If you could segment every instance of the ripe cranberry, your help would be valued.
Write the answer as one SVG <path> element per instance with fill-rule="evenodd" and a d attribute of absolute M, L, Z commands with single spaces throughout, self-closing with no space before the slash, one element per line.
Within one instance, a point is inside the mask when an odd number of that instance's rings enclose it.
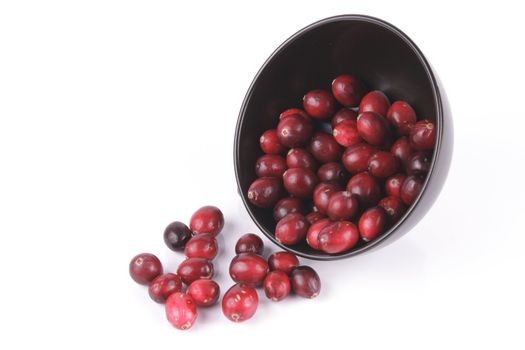
<path fill-rule="evenodd" d="M 354 218 L 357 215 L 359 208 L 357 197 L 347 191 L 340 191 L 335 193 L 330 197 L 327 209 L 326 211 L 328 216 L 333 220 L 346 220 Z"/>
<path fill-rule="evenodd" d="M 186 285 L 190 285 L 194 281 L 198 279 L 211 279 L 214 274 L 214 268 L 212 263 L 208 259 L 202 258 L 188 258 L 179 264 L 177 271 L 177 274 Z"/>
<path fill-rule="evenodd" d="M 320 250 L 318 239 L 319 233 L 326 227 L 332 224 L 334 222 L 327 218 L 325 218 L 317 221 L 310 226 L 307 232 L 306 240 L 308 245 L 314 249 L 319 250 Z"/>
<path fill-rule="evenodd" d="M 312 195 L 314 189 L 318 182 L 317 177 L 314 172 L 309 169 L 301 168 L 291 168 L 286 171 L 283 175 L 284 187 L 291 195 L 302 198 L 310 198 Z"/>
<path fill-rule="evenodd" d="M 317 273 L 311 267 L 307 266 L 299 266 L 292 270 L 291 277 L 292 288 L 295 294 L 305 298 L 315 298 L 320 292 L 321 286 L 321 282 L 319 277 Z"/>
<path fill-rule="evenodd" d="M 293 213 L 303 213 L 304 211 L 302 202 L 299 198 L 293 197 L 287 197 L 278 201 L 273 210 L 273 216 L 276 222 L 278 221 L 288 214 Z"/>
<path fill-rule="evenodd" d="M 348 147 L 352 146 L 361 142 L 362 140 L 358 132 L 357 127 L 357 122 L 349 120 L 351 121 L 345 121 L 338 124 L 333 130 L 333 135 L 335 139 L 341 146 Z"/>
<path fill-rule="evenodd" d="M 406 175 L 402 174 L 397 174 L 388 178 L 385 182 L 385 191 L 389 196 L 393 196 L 400 197 L 401 195 L 401 188 L 406 178 Z"/>
<path fill-rule="evenodd" d="M 327 182 L 325 183 L 321 183 L 317 185 L 313 193 L 313 201 L 315 205 L 319 212 L 326 214 L 330 199 L 333 194 L 341 190 L 342 186 L 337 182 Z"/>
<path fill-rule="evenodd" d="M 370 241 L 377 237 L 385 231 L 387 227 L 389 218 L 387 212 L 381 207 L 377 206 L 368 209 L 362 214 L 359 220 L 359 231 L 363 240 L 366 241 Z"/>
<path fill-rule="evenodd" d="M 336 141 L 332 135 L 322 132 L 316 132 L 312 138 L 309 147 L 310 151 L 314 157 L 314 158 L 323 163 L 339 161 L 341 156 L 342 151 L 340 145 Z"/>
<path fill-rule="evenodd" d="M 150 284 L 148 290 L 150 296 L 155 302 L 160 303 L 165 303 L 168 297 L 172 294 L 176 292 L 181 292 L 183 288 L 182 282 L 179 276 L 175 274 L 171 273 L 167 273 L 159 276 L 154 279 Z"/>
<path fill-rule="evenodd" d="M 287 215 L 277 223 L 275 230 L 275 238 L 281 243 L 287 245 L 291 245 L 296 244 L 304 239 L 309 226 L 309 223 L 303 215 L 297 213 L 293 213 Z"/>
<path fill-rule="evenodd" d="M 387 120 L 378 113 L 370 112 L 364 112 L 359 115 L 357 121 L 357 129 L 361 137 L 367 142 L 372 145 L 379 146 L 385 144 L 386 141 L 388 141 L 390 134 L 389 126 Z"/>
<path fill-rule="evenodd" d="M 143 253 L 133 257 L 129 265 L 129 271 L 130 275 L 134 281 L 138 283 L 143 285 L 147 285 L 157 277 L 163 273 L 163 269 L 162 265 L 160 261 L 155 255 L 147 253 Z"/>
<path fill-rule="evenodd" d="M 360 80 L 353 76 L 344 74 L 346 75 L 341 75 L 334 79 L 332 83 L 332 92 L 336 100 L 343 105 L 347 107 L 356 107 L 364 96 L 366 92 L 366 88 Z"/>
<path fill-rule="evenodd" d="M 359 108 L 359 113 L 368 112 L 374 112 L 379 114 L 382 116 L 386 116 L 389 108 L 390 108 L 390 102 L 386 95 L 382 92 L 378 90 L 370 92 L 363 97 L 360 103 Z"/>
<path fill-rule="evenodd" d="M 197 310 L 196 305 L 191 297 L 187 294 L 181 292 L 177 292 L 170 295 L 167 299 L 165 309 L 167 318 L 170 323 L 176 328 L 182 330 L 186 330 L 192 327 L 197 317 Z"/>
<path fill-rule="evenodd" d="M 402 201 L 399 197 L 389 196 L 384 198 L 379 201 L 378 205 L 384 209 L 388 215 L 390 219 L 390 223 L 393 224 L 397 222 L 406 211 L 406 207 Z"/>
<path fill-rule="evenodd" d="M 329 254 L 338 254 L 349 250 L 355 246 L 359 239 L 359 233 L 357 227 L 352 223 L 348 221 L 338 221 L 327 226 L 321 230 L 318 236 L 318 245 L 321 250 Z"/>
<path fill-rule="evenodd" d="M 369 159 L 377 150 L 377 149 L 365 143 L 361 143 L 352 146 L 346 149 L 342 156 L 342 162 L 347 171 L 354 174 L 368 170 L 368 163 Z"/>
<path fill-rule="evenodd" d="M 247 196 L 249 201 L 253 204 L 258 207 L 264 208 L 268 208 L 274 206 L 281 196 L 282 190 L 282 183 L 281 179 L 272 177 L 266 177 L 257 179 L 250 185 Z"/>
<path fill-rule="evenodd" d="M 241 253 L 232 259 L 229 269 L 230 277 L 236 282 L 242 282 L 254 287 L 260 286 L 269 270 L 269 267 L 267 261 L 259 255 L 252 253 Z"/>
<path fill-rule="evenodd" d="M 209 260 L 213 260 L 218 252 L 218 244 L 216 238 L 211 234 L 198 234 L 190 239 L 186 245 L 184 250 L 185 254 L 188 258 L 205 258 Z"/>
<path fill-rule="evenodd" d="M 357 121 L 357 112 L 347 108 L 342 108 L 337 112 L 336 112 L 331 121 L 332 128 L 333 128 L 341 122 L 343 121 L 350 120 Z"/>
<path fill-rule="evenodd" d="M 332 116 L 334 112 L 335 106 L 335 101 L 333 97 L 329 92 L 322 90 L 312 90 L 306 94 L 303 98 L 303 105 L 306 112 L 312 117 L 318 119 L 326 119 Z"/>
<path fill-rule="evenodd" d="M 275 129 L 265 131 L 260 138 L 260 146 L 263 152 L 267 154 L 281 154 L 286 148 L 282 145 L 281 145 L 278 139 L 277 132 Z"/>
<path fill-rule="evenodd" d="M 409 206 L 413 203 L 421 191 L 423 185 L 423 181 L 421 178 L 412 175 L 407 177 L 404 182 L 401 188 L 401 198 L 406 205 Z"/>
<path fill-rule="evenodd" d="M 284 299 L 290 294 L 291 290 L 291 284 L 289 278 L 287 274 L 281 271 L 272 271 L 268 273 L 263 282 L 263 285 L 266 296 L 273 301 L 279 301 Z"/>
<path fill-rule="evenodd" d="M 347 185 L 347 191 L 357 196 L 359 203 L 361 207 L 366 208 L 375 205 L 379 200 L 381 196 L 381 189 L 377 181 L 371 176 L 367 172 L 363 172 L 355 175 L 350 179 Z"/>
<path fill-rule="evenodd" d="M 287 168 L 286 162 L 284 158 L 278 155 L 266 154 L 257 159 L 255 169 L 256 175 L 259 177 L 281 177 L 284 172 Z"/>
<path fill-rule="evenodd" d="M 341 163 L 336 162 L 324 163 L 318 170 L 317 173 L 320 182 L 328 182 L 332 181 L 339 182 L 345 181 L 347 177 L 346 173 Z"/>
<path fill-rule="evenodd" d="M 326 215 L 318 211 L 314 211 L 305 216 L 309 224 L 311 225 L 318 221 L 327 217 Z"/>
<path fill-rule="evenodd" d="M 210 306 L 214 304 L 218 301 L 220 294 L 220 287 L 215 281 L 206 279 L 200 279 L 191 283 L 188 288 L 187 292 L 192 298 L 197 306 L 204 307 Z"/>
<path fill-rule="evenodd" d="M 406 171 L 408 175 L 414 175 L 422 177 L 426 176 L 430 169 L 431 161 L 431 157 L 425 152 L 417 152 L 412 154 L 408 160 L 406 167 Z"/>
<path fill-rule="evenodd" d="M 400 137 L 400 138 L 396 140 L 390 149 L 391 153 L 397 157 L 400 160 L 403 167 L 406 167 L 408 160 L 410 156 L 414 151 L 411 146 L 409 142 L 407 137 Z"/>
<path fill-rule="evenodd" d="M 399 160 L 392 153 L 383 151 L 379 151 L 370 157 L 368 167 L 369 173 L 373 176 L 380 178 L 385 178 L 394 174 L 398 171 L 400 164 Z"/>
<path fill-rule="evenodd" d="M 269 256 L 268 261 L 269 267 L 271 271 L 277 270 L 282 271 L 287 274 L 290 274 L 293 269 L 299 265 L 299 260 L 295 254 L 288 252 L 282 251 L 280 252 L 276 252 Z"/>
<path fill-rule="evenodd" d="M 172 250 L 175 251 L 183 249 L 188 240 L 191 238 L 192 234 L 191 230 L 182 222 L 175 221 L 167 226 L 165 230 L 163 235 L 165 244 Z"/>
<path fill-rule="evenodd" d="M 222 310 L 224 315 L 233 322 L 241 322 L 250 319 L 256 312 L 258 304 L 258 296 L 255 289 L 243 283 L 237 283 L 230 288 L 224 295 L 222 301 Z"/>
<path fill-rule="evenodd" d="M 302 148 L 293 148 L 288 151 L 286 158 L 286 163 L 289 168 L 306 168 L 315 171 L 317 168 L 317 162 L 313 156 L 306 150 Z"/>
<path fill-rule="evenodd" d="M 280 114 L 279 119 L 281 120 L 289 116 L 294 115 L 299 115 L 307 118 L 309 117 L 307 113 L 304 111 L 300 109 L 296 108 L 292 108 L 284 111 Z"/>
<path fill-rule="evenodd" d="M 237 242 L 235 246 L 235 250 L 236 254 L 247 253 L 252 253 L 262 255 L 264 247 L 264 244 L 262 240 L 258 235 L 251 233 L 247 233 L 240 237 Z"/>
<path fill-rule="evenodd" d="M 220 233 L 224 225 L 224 218 L 222 213 L 217 207 L 213 206 L 204 206 L 197 210 L 192 216 L 190 220 L 190 228 L 195 234 L 206 233 L 211 234 L 215 236 Z"/>
<path fill-rule="evenodd" d="M 422 151 L 428 151 L 433 149 L 434 147 L 436 136 L 436 129 L 433 122 L 429 120 L 421 120 L 416 123 L 411 129 L 409 137 L 411 145 L 417 150 Z"/>
<path fill-rule="evenodd" d="M 307 118 L 300 115 L 290 115 L 279 122 L 277 129 L 277 134 L 279 142 L 284 146 L 289 147 L 299 147 L 307 143 L 312 136 L 313 128 L 311 120 Z"/>
<path fill-rule="evenodd" d="M 414 110 L 407 102 L 403 101 L 395 101 L 390 107 L 386 115 L 389 122 L 393 125 L 400 135 L 408 135 L 412 126 L 417 122 L 416 114 Z"/>

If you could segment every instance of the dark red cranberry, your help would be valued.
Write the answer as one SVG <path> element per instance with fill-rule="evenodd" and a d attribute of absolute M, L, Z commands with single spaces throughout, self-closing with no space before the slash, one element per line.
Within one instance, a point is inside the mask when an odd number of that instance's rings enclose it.
<path fill-rule="evenodd" d="M 333 128 L 337 125 L 343 121 L 350 120 L 357 121 L 357 112 L 347 108 L 341 108 L 333 117 L 331 121 L 332 128 Z"/>
<path fill-rule="evenodd" d="M 266 177 L 257 179 L 250 185 L 247 196 L 249 201 L 253 204 L 258 207 L 264 208 L 268 208 L 273 207 L 280 198 L 282 193 L 282 183 L 281 179 L 273 177 Z"/>
<path fill-rule="evenodd" d="M 247 253 L 252 253 L 262 255 L 264 247 L 264 244 L 262 240 L 258 235 L 251 233 L 247 233 L 240 237 L 237 242 L 235 246 L 235 250 L 236 254 Z"/>
<path fill-rule="evenodd" d="M 347 177 L 345 170 L 341 163 L 336 162 L 324 163 L 318 170 L 317 173 L 320 182 L 328 182 L 332 181 L 339 182 L 345 181 Z"/>
<path fill-rule="evenodd" d="M 309 169 L 301 168 L 291 168 L 286 171 L 283 175 L 283 180 L 285 189 L 292 195 L 301 198 L 310 198 L 312 195 L 314 189 L 318 182 L 317 177 L 314 172 Z"/>
<path fill-rule="evenodd" d="M 175 274 L 171 273 L 167 273 L 159 276 L 154 279 L 150 284 L 148 290 L 150 296 L 155 302 L 160 303 L 165 303 L 168 297 L 172 294 L 176 292 L 181 292 L 183 288 L 182 282 L 179 276 Z"/>
<path fill-rule="evenodd" d="M 359 203 L 361 207 L 366 208 L 377 204 L 381 196 L 381 189 L 378 183 L 371 175 L 366 172 L 362 172 L 355 175 L 350 179 L 347 185 L 347 191 L 357 196 Z"/>
<path fill-rule="evenodd" d="M 400 163 L 397 157 L 395 157 L 392 153 L 383 151 L 379 151 L 370 157 L 368 167 L 369 173 L 373 176 L 380 178 L 385 178 L 394 174 L 397 172 L 400 166 Z"/>
<path fill-rule="evenodd" d="M 298 198 L 294 197 L 287 197 L 278 201 L 273 210 L 273 216 L 276 222 L 278 221 L 288 214 L 293 213 L 304 213 L 302 201 Z"/>
<path fill-rule="evenodd" d="M 285 146 L 281 145 L 278 139 L 277 132 L 275 129 L 265 131 L 260 138 L 260 146 L 263 152 L 267 154 L 282 154 L 285 150 Z"/>
<path fill-rule="evenodd" d="M 220 233 L 224 225 L 224 217 L 221 211 L 217 207 L 213 206 L 204 206 L 197 210 L 192 216 L 190 220 L 190 228 L 195 234 L 206 233 L 211 234 L 215 236 Z"/>
<path fill-rule="evenodd" d="M 310 225 L 311 225 L 318 221 L 327 217 L 326 215 L 318 211 L 312 211 L 314 212 L 310 212 L 307 216 L 306 214 L 306 218 Z"/>
<path fill-rule="evenodd" d="M 284 111 L 280 114 L 279 119 L 281 120 L 289 116 L 294 115 L 299 115 L 307 118 L 309 117 L 307 113 L 301 109 L 296 108 L 292 108 Z"/>
<path fill-rule="evenodd" d="M 167 318 L 170 323 L 176 328 L 182 330 L 186 330 L 192 327 L 197 317 L 197 309 L 196 305 L 191 297 L 187 294 L 181 292 L 177 292 L 170 295 L 167 299 L 165 309 Z"/>
<path fill-rule="evenodd" d="M 378 90 L 370 92 L 363 97 L 360 103 L 359 108 L 359 113 L 368 112 L 374 112 L 379 114 L 382 116 L 386 116 L 389 108 L 390 108 L 390 102 L 386 95 L 382 92 Z"/>
<path fill-rule="evenodd" d="M 431 161 L 431 157 L 425 152 L 417 152 L 412 154 L 408 160 L 406 168 L 407 175 L 414 175 L 422 177 L 426 176 L 430 169 Z"/>
<path fill-rule="evenodd" d="M 389 196 L 393 196 L 400 197 L 401 195 L 401 188 L 406 178 L 406 175 L 402 174 L 397 174 L 388 178 L 385 182 L 385 191 Z"/>
<path fill-rule="evenodd" d="M 354 174 L 368 170 L 368 163 L 369 159 L 374 153 L 378 151 L 377 149 L 365 143 L 361 143 L 352 146 L 346 149 L 342 156 L 342 162 L 347 171 Z"/>
<path fill-rule="evenodd" d="M 213 260 L 218 252 L 218 244 L 216 238 L 211 234 L 198 234 L 190 239 L 186 245 L 184 250 L 185 254 L 188 258 L 205 258 L 209 260 Z"/>
<path fill-rule="evenodd" d="M 403 101 L 395 101 L 390 107 L 386 115 L 388 120 L 394 127 L 397 131 L 399 135 L 408 135 L 412 126 L 417 122 L 416 114 L 414 110 L 407 102 Z"/>
<path fill-rule="evenodd" d="M 362 140 L 357 129 L 357 122 L 353 121 L 345 121 L 338 124 L 333 130 L 333 135 L 335 139 L 341 146 L 348 147 L 355 145 L 361 142 Z"/>
<path fill-rule="evenodd" d="M 236 282 L 242 282 L 254 287 L 260 286 L 269 270 L 269 267 L 267 261 L 259 255 L 252 253 L 241 253 L 232 259 L 229 269 L 230 277 Z"/>
<path fill-rule="evenodd" d="M 344 74 L 346 75 L 341 75 L 334 79 L 332 83 L 332 92 L 336 100 L 343 105 L 347 107 L 356 107 L 366 93 L 366 89 L 364 85 L 360 80 L 353 76 Z"/>
<path fill-rule="evenodd" d="M 368 209 L 362 214 L 359 220 L 359 231 L 363 240 L 366 241 L 370 241 L 372 240 L 381 234 L 387 229 L 389 217 L 385 210 L 381 207 L 377 206 Z"/>
<path fill-rule="evenodd" d="M 357 214 L 359 209 L 358 201 L 356 196 L 347 191 L 340 191 L 335 193 L 330 197 L 327 209 L 326 211 L 328 216 L 333 220 L 346 220 L 354 218 Z"/>
<path fill-rule="evenodd" d="M 312 90 L 306 94 L 303 98 L 303 105 L 306 112 L 312 117 L 318 119 L 326 119 L 331 117 L 334 112 L 336 102 L 333 97 L 329 92 L 322 90 Z"/>
<path fill-rule="evenodd" d="M 194 281 L 198 279 L 211 279 L 214 274 L 214 268 L 212 263 L 208 259 L 202 258 L 188 258 L 179 264 L 177 271 L 177 274 L 186 285 L 190 285 Z"/>
<path fill-rule="evenodd" d="M 280 252 L 276 252 L 269 256 L 268 261 L 269 267 L 271 271 L 279 270 L 284 272 L 289 275 L 293 269 L 299 265 L 299 260 L 295 254 L 288 252 L 282 251 Z"/>
<path fill-rule="evenodd" d="M 263 285 L 266 296 L 273 301 L 279 301 L 284 299 L 290 294 L 291 290 L 291 284 L 289 278 L 287 274 L 281 271 L 272 271 L 268 273 L 263 282 Z"/>
<path fill-rule="evenodd" d="M 316 159 L 322 163 L 325 163 L 339 161 L 342 153 L 342 150 L 340 146 L 336 141 L 332 135 L 322 132 L 316 132 L 312 138 L 309 147 L 310 151 L 314 157 Z"/>
<path fill-rule="evenodd" d="M 148 253 L 143 253 L 133 257 L 129 265 L 129 271 L 130 275 L 134 281 L 138 283 L 143 285 L 147 285 L 157 277 L 163 273 L 163 269 L 162 265 L 160 261 L 155 255 Z"/>
<path fill-rule="evenodd" d="M 297 244 L 305 238 L 309 225 L 308 221 L 306 219 L 303 215 L 297 213 L 293 213 L 287 215 L 277 223 L 275 230 L 275 238 L 281 243 L 286 245 L 290 245 Z"/>
<path fill-rule="evenodd" d="M 308 245 L 314 249 L 319 250 L 320 250 L 318 239 L 319 234 L 324 228 L 333 223 L 333 221 L 327 218 L 325 218 L 317 221 L 310 226 L 307 232 L 306 240 Z"/>
<path fill-rule="evenodd" d="M 200 279 L 191 283 L 188 288 L 187 294 L 191 296 L 197 306 L 201 307 L 205 307 L 213 305 L 218 301 L 220 294 L 220 287 L 215 281 L 206 279 Z"/>
<path fill-rule="evenodd" d="M 390 149 L 391 153 L 395 156 L 400 160 L 403 167 L 406 167 L 408 160 L 410 156 L 414 151 L 412 147 L 409 142 L 407 137 L 400 137 L 400 138 L 396 140 Z"/>
<path fill-rule="evenodd" d="M 372 145 L 378 146 L 383 145 L 387 142 L 390 136 L 390 132 L 387 120 L 378 113 L 370 112 L 364 112 L 359 115 L 357 121 L 357 129 L 361 137 L 367 142 Z"/>
<path fill-rule="evenodd" d="M 395 224 L 401 217 L 406 211 L 406 206 L 399 197 L 393 196 L 389 196 L 384 198 L 379 201 L 378 206 L 382 207 L 385 210 L 389 217 L 391 224 Z"/>
<path fill-rule="evenodd" d="M 317 162 L 313 156 L 306 150 L 302 148 L 293 148 L 288 151 L 286 158 L 286 163 L 289 168 L 306 168 L 315 171 L 317 168 Z"/>
<path fill-rule="evenodd" d="M 163 235 L 165 244 L 172 250 L 175 251 L 183 249 L 188 240 L 192 237 L 192 232 L 185 224 L 181 222 L 175 221 L 167 226 L 165 230 Z"/>
<path fill-rule="evenodd" d="M 421 178 L 412 175 L 407 177 L 404 182 L 401 188 L 401 198 L 406 205 L 409 206 L 413 203 L 421 191 L 423 185 L 423 181 Z"/>
<path fill-rule="evenodd" d="M 409 139 L 411 144 L 416 150 L 423 151 L 428 151 L 433 149 L 435 144 L 436 136 L 436 130 L 435 126 L 433 122 L 429 120 L 421 120 L 414 124 L 410 132 Z"/>
<path fill-rule="evenodd" d="M 313 193 L 313 201 L 315 205 L 319 212 L 326 214 L 330 199 L 331 196 L 342 189 L 342 186 L 337 182 L 327 182 L 325 183 L 321 183 L 317 185 Z"/>
<path fill-rule="evenodd" d="M 338 221 L 327 226 L 321 230 L 318 236 L 318 245 L 321 250 L 329 254 L 336 254 L 348 251 L 356 245 L 359 239 L 359 233 L 357 227 L 352 223 L 348 221 Z"/>
<path fill-rule="evenodd" d="M 278 155 L 266 154 L 257 159 L 255 169 L 256 175 L 259 177 L 281 177 L 284 172 L 287 168 L 287 164 L 284 158 Z"/>
<path fill-rule="evenodd" d="M 234 322 L 241 322 L 250 319 L 256 312 L 258 304 L 258 296 L 255 289 L 243 283 L 237 283 L 230 288 L 224 295 L 222 301 L 222 310 L 224 315 L 230 320 Z"/>
<path fill-rule="evenodd" d="M 299 147 L 304 145 L 308 142 L 312 135 L 313 129 L 312 122 L 307 118 L 300 115 L 291 115 L 281 120 L 278 125 L 277 130 L 277 134 L 279 142 L 283 145 L 287 147 Z"/>
<path fill-rule="evenodd" d="M 292 270 L 291 277 L 290 276 L 293 292 L 299 296 L 306 298 L 315 298 L 320 292 L 321 286 L 321 282 L 319 277 L 317 273 L 311 267 L 307 266 L 299 266 Z"/>

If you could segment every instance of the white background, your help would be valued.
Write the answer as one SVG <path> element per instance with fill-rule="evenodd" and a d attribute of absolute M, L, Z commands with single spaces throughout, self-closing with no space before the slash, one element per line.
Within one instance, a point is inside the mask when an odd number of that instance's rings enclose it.
<path fill-rule="evenodd" d="M 473 5 L 394 1 L 272 1 L 256 2 L 124 1 L 0 1 L 0 349 L 63 348 L 180 349 L 232 347 L 269 348 L 380 348 L 384 349 L 523 348 L 525 243 L 524 216 L 524 50 L 522 10 L 502 1 Z M 161 240 L 164 227 L 173 220 L 188 221 L 192 211 L 205 204 L 214 204 L 223 209 L 227 222 L 220 239 L 222 251 L 215 265 L 223 292 L 231 283 L 227 270 L 237 236 L 255 230 L 236 192 L 232 158 L 233 133 L 240 105 L 253 76 L 270 53 L 291 34 L 320 18 L 343 13 L 363 13 L 383 18 L 402 29 L 419 45 L 442 79 L 454 111 L 455 151 L 448 181 L 434 207 L 409 235 L 383 250 L 348 260 L 333 262 L 308 262 L 319 272 L 323 283 L 321 295 L 315 300 L 292 298 L 276 304 L 263 297 L 255 317 L 242 325 L 228 321 L 217 306 L 201 312 L 195 326 L 185 333 L 172 328 L 165 319 L 163 307 L 151 302 L 145 288 L 132 282 L 127 271 L 130 258 L 143 250 L 157 254 L 171 272 L 184 257 L 169 251 Z"/>

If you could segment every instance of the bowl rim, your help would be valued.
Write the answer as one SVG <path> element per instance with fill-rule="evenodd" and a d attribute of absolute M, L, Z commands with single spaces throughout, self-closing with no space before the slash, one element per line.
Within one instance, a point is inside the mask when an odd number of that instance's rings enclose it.
<path fill-rule="evenodd" d="M 344 14 L 325 18 L 312 23 L 299 30 L 288 38 L 274 50 L 262 65 L 255 75 L 247 91 L 242 103 L 236 125 L 234 140 L 234 168 L 238 192 L 247 211 L 251 218 L 266 237 L 281 248 L 302 257 L 314 260 L 325 261 L 337 260 L 356 256 L 377 247 L 381 243 L 394 234 L 416 208 L 425 192 L 434 173 L 435 164 L 441 150 L 444 118 L 443 113 L 443 103 L 438 82 L 429 63 L 417 45 L 402 31 L 388 22 L 372 16 L 359 14 Z M 435 118 L 437 126 L 436 143 L 429 170 L 419 194 L 413 203 L 399 220 L 380 236 L 361 247 L 339 254 L 329 255 L 331 254 L 320 255 L 310 254 L 297 249 L 293 246 L 287 246 L 277 241 L 274 235 L 270 234 L 267 230 L 257 219 L 251 209 L 245 197 L 242 193 L 239 175 L 239 158 L 240 128 L 244 121 L 247 105 L 252 96 L 254 88 L 261 74 L 278 54 L 299 37 L 310 31 L 327 24 L 342 21 L 360 21 L 377 25 L 393 33 L 406 43 L 421 63 L 431 84 L 432 93 L 435 104 Z"/>

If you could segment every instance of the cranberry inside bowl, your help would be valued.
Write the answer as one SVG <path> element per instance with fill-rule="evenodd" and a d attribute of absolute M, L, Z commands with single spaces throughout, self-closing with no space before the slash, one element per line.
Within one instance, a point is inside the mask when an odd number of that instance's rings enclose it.
<path fill-rule="evenodd" d="M 362 15 L 342 15 L 324 19 L 305 27 L 285 41 L 267 60 L 256 75 L 244 99 L 237 122 L 234 144 L 234 166 L 239 193 L 250 216 L 265 235 L 280 247 L 303 257 L 318 260 L 332 260 L 350 257 L 388 245 L 408 232 L 421 220 L 431 207 L 445 182 L 452 156 L 453 136 L 451 114 L 443 88 L 433 69 L 420 50 L 408 36 L 392 25 L 380 19 Z M 435 142 L 426 165 L 426 176 L 421 178 L 420 191 L 401 217 L 378 236 L 370 240 L 360 239 L 351 249 L 335 254 L 331 254 L 312 248 L 304 239 L 292 244 L 283 244 L 275 238 L 276 223 L 273 207 L 264 208 L 254 205 L 248 196 L 250 185 L 258 178 L 255 163 L 265 153 L 261 150 L 260 137 L 266 130 L 276 129 L 281 112 L 291 108 L 303 108 L 303 97 L 307 92 L 317 89 L 330 91 L 333 79 L 342 74 L 350 74 L 359 78 L 369 91 L 378 90 L 384 92 L 391 102 L 402 100 L 408 102 L 416 112 L 418 120 L 423 119 L 430 120 L 435 128 Z M 314 128 L 328 133 L 332 131 L 329 121 L 314 119 Z M 314 203 L 310 200 L 303 200 L 305 215 L 312 210 Z M 275 151 L 286 159 L 287 149 Z M 381 182 L 382 197 L 385 197 L 385 182 Z M 283 190 L 281 198 L 291 196 Z M 348 220 L 358 226 L 357 219 Z M 264 183 L 272 183 L 265 177 Z"/>

